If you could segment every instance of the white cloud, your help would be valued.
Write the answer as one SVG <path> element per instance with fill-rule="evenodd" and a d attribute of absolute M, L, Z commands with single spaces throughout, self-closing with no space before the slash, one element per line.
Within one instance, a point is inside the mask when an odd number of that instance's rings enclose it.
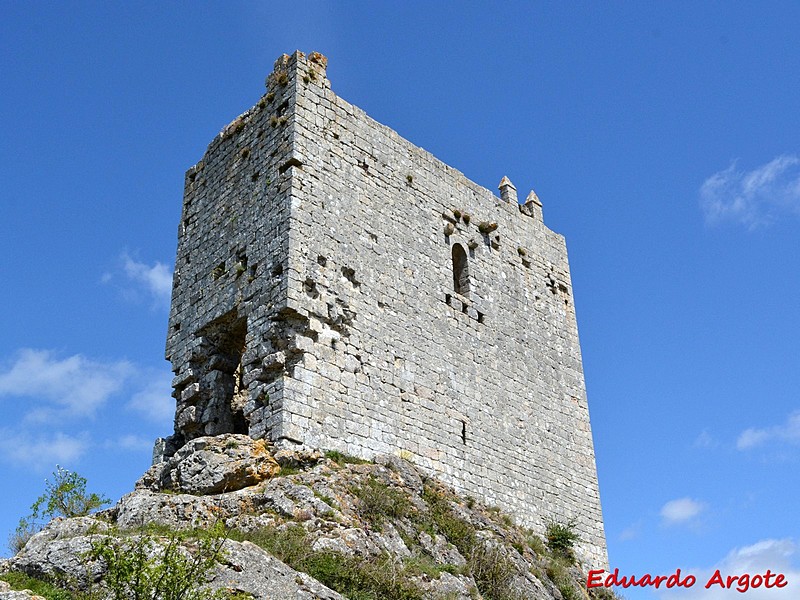
<path fill-rule="evenodd" d="M 621 531 L 618 537 L 619 541 L 627 541 L 635 539 L 640 536 L 642 527 L 641 522 L 637 522 L 627 527 Z"/>
<path fill-rule="evenodd" d="M 173 275 L 169 266 L 158 261 L 151 266 L 133 259 L 126 252 L 122 256 L 124 272 L 128 279 L 142 288 L 160 305 L 169 303 L 171 295 Z M 111 276 L 107 274 L 103 276 L 103 282 L 111 281 Z"/>
<path fill-rule="evenodd" d="M 741 433 L 737 439 L 737 444 L 736 442 L 737 449 L 742 450 L 748 449 L 761 444 L 768 439 L 769 439 L 770 435 L 767 430 L 761 429 L 749 428 Z"/>
<path fill-rule="evenodd" d="M 792 558 L 796 553 L 797 545 L 790 539 L 765 539 L 751 545 L 733 549 L 715 566 L 681 570 L 695 576 L 697 581 L 691 588 L 681 591 L 659 591 L 659 597 L 663 600 L 722 600 L 746 598 L 748 600 L 784 600 L 800 598 L 800 568 L 792 563 Z M 752 588 L 743 593 L 733 589 L 723 589 L 716 583 L 707 589 L 706 585 L 715 574 L 717 568 L 725 581 L 730 576 L 750 575 L 751 582 L 755 575 L 764 576 L 768 568 L 773 574 L 783 574 L 788 584 L 782 588 L 773 587 L 768 590 L 764 587 Z M 775 576 L 770 581 L 775 582 Z"/>
<path fill-rule="evenodd" d="M 0 461 L 24 467 L 52 469 L 55 464 L 69 465 L 79 460 L 92 450 L 103 450 L 146 452 L 152 449 L 153 439 L 139 435 L 135 427 L 142 422 L 137 416 L 164 424 L 170 423 L 174 412 L 174 401 L 170 398 L 171 374 L 168 369 L 160 370 L 138 366 L 125 360 L 111 361 L 92 360 L 82 355 L 60 356 L 50 350 L 20 349 L 10 360 L 0 361 L 0 404 L 3 410 L 3 421 L 0 425 Z M 136 414 L 124 421 L 129 433 L 113 435 L 114 427 L 107 427 L 107 419 L 120 424 L 119 401 Z M 85 430 L 87 419 L 96 417 L 108 437 L 105 441 L 92 442 Z"/>
<path fill-rule="evenodd" d="M 27 419 L 35 421 L 47 421 L 59 417 L 82 417 L 91 416 L 115 393 L 119 391 L 134 369 L 128 361 L 104 362 L 92 361 L 79 354 L 60 359 L 49 350 L 21 349 L 12 365 L 0 373 L 0 397 L 30 397 L 39 404 L 27 412 Z"/>
<path fill-rule="evenodd" d="M 667 502 L 661 509 L 660 514 L 663 520 L 664 524 L 669 525 L 680 524 L 690 521 L 699 515 L 707 506 L 703 503 L 686 497 Z"/>
<path fill-rule="evenodd" d="M 739 171 L 735 162 L 727 169 L 714 174 L 706 180 L 700 188 L 701 206 L 707 222 L 713 224 L 727 220 L 737 221 L 751 229 L 768 225 L 784 214 L 800 215 L 800 157 L 793 155 L 780 155 L 768 163 L 747 172 Z"/>
<path fill-rule="evenodd" d="M 155 375 L 147 382 L 143 389 L 134 394 L 127 406 L 138 412 L 151 421 L 165 423 L 171 422 L 175 409 L 175 402 L 171 395 L 171 387 L 172 375 L 170 371 L 166 370 Z"/>
<path fill-rule="evenodd" d="M 36 435 L 28 433 L 19 433 L 6 430 L 0 430 L 0 458 L 17 466 L 28 467 L 33 467 L 37 469 L 51 469 L 57 464 L 71 464 L 79 460 L 85 453 L 89 446 L 88 436 L 84 434 L 72 436 L 59 432 Z"/>
<path fill-rule="evenodd" d="M 767 428 L 749 428 L 741 433 L 736 441 L 737 449 L 742 450 L 746 450 L 770 441 L 775 441 L 793 444 L 800 444 L 800 411 L 795 411 L 788 416 L 787 421 L 783 424 Z"/>
<path fill-rule="evenodd" d="M 697 436 L 694 441 L 693 446 L 697 448 L 714 448 L 718 446 L 717 442 L 711 434 L 705 429 Z"/>

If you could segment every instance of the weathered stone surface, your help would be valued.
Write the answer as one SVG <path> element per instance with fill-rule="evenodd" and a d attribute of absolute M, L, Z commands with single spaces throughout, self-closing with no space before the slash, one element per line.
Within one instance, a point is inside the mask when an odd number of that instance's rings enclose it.
<path fill-rule="evenodd" d="M 552 582 L 545 577 L 546 565 L 527 542 L 528 533 L 512 525 L 508 518 L 475 500 L 457 497 L 442 484 L 421 474 L 416 466 L 399 457 L 381 456 L 375 463 L 353 464 L 348 457 L 326 458 L 302 450 L 299 454 L 283 453 L 284 460 L 305 465 L 288 474 L 278 475 L 241 489 L 205 495 L 154 491 L 141 486 L 98 515 L 71 519 L 54 519 L 45 529 L 31 538 L 19 554 L 0 565 L 0 569 L 17 570 L 39 577 L 58 575 L 82 590 L 103 578 L 104 564 L 86 559 L 92 544 L 109 535 L 126 535 L 135 540 L 145 526 L 157 525 L 161 542 L 167 539 L 164 528 L 177 530 L 209 528 L 220 522 L 239 539 L 263 540 L 265 532 L 270 536 L 292 535 L 308 553 L 337 552 L 334 562 L 379 565 L 416 588 L 426 599 L 474 599 L 483 585 L 479 577 L 496 579 L 494 585 L 505 586 L 504 597 L 545 600 L 561 597 Z M 310 598 L 339 599 L 338 594 L 254 544 L 225 539 L 223 555 L 207 585 L 251 594 L 258 599 Z M 223 434 L 216 439 L 204 439 L 183 447 L 180 460 L 195 465 L 190 452 L 203 456 L 212 448 L 225 448 L 232 436 Z M 446 512 L 446 523 L 457 524 L 452 531 L 440 524 Z M 182 541 L 190 553 L 198 545 Z M 415 564 L 428 565 L 423 569 L 407 568 Z M 582 576 L 577 569 L 573 575 L 577 582 Z M 473 540 L 464 547 L 465 536 Z M 28 600 L 16 594 L 13 600 Z"/>
<path fill-rule="evenodd" d="M 283 448 L 285 449 L 277 449 L 274 453 L 275 459 L 281 467 L 296 468 L 306 468 L 314 465 L 318 463 L 324 458 L 324 454 L 318 450 Z"/>
<path fill-rule="evenodd" d="M 22 551 L 7 561 L 7 569 L 20 571 L 37 578 L 46 579 L 58 576 L 73 582 L 77 587 L 84 588 L 94 579 L 98 572 L 95 565 L 88 565 L 86 555 L 91 549 L 93 540 L 111 529 L 109 524 L 93 517 L 80 517 L 69 519 L 58 518 L 51 521 L 43 530 L 32 537 L 25 545 Z"/>
<path fill-rule="evenodd" d="M 455 546 L 447 541 L 443 536 L 436 534 L 433 537 L 426 532 L 421 532 L 418 538 L 418 540 L 423 549 L 430 554 L 435 561 L 440 564 L 449 564 L 462 567 L 466 564 L 466 559 L 460 554 Z"/>
<path fill-rule="evenodd" d="M 116 523 L 122 529 L 135 529 L 154 523 L 177 529 L 209 527 L 219 518 L 215 511 L 214 497 L 204 497 L 187 494 L 163 494 L 144 489 L 140 489 L 128 494 L 121 499 L 114 510 L 116 514 Z"/>
<path fill-rule="evenodd" d="M 427 597 L 434 598 L 439 598 L 451 600 L 474 600 L 475 596 L 474 582 L 468 577 L 443 572 L 437 580 L 427 581 L 423 579 L 420 583 L 420 587 L 427 593 Z"/>
<path fill-rule="evenodd" d="M 137 484 L 138 488 L 157 490 L 168 490 L 192 494 L 212 494 L 228 491 L 233 491 L 254 485 L 279 473 L 280 467 L 271 454 L 264 440 L 255 440 L 245 435 L 228 434 L 215 437 L 203 437 L 192 440 L 164 462 L 154 465 Z"/>
<path fill-rule="evenodd" d="M 12 590 L 9 584 L 4 581 L 0 581 L 0 600 L 45 600 L 44 597 L 36 595 L 29 590 L 17 591 Z"/>
<path fill-rule="evenodd" d="M 423 481 L 419 472 L 415 469 L 411 463 L 397 456 L 389 455 L 380 455 L 375 458 L 374 462 L 387 468 L 395 475 L 400 485 L 414 491 L 417 494 L 421 494 L 423 489 Z"/>
<path fill-rule="evenodd" d="M 343 596 L 331 590 L 306 574 L 297 572 L 250 542 L 237 543 L 229 540 L 224 545 L 225 558 L 223 563 L 217 570 L 214 578 L 209 587 L 248 593 L 258 600 L 346 600 Z"/>
<path fill-rule="evenodd" d="M 342 596 L 326 587 L 304 573 L 297 572 L 252 543 L 226 540 L 222 546 L 221 559 L 207 584 L 209 588 L 250 593 L 256 600 L 293 600 L 297 599 L 322 600 L 345 600 Z M 80 535 L 64 538 L 58 537 L 42 544 L 28 545 L 22 553 L 9 561 L 9 568 L 40 578 L 57 576 L 78 588 L 85 589 L 93 582 L 102 578 L 104 572 L 102 564 L 88 561 L 84 556 L 92 549 L 92 543 L 100 539 L 100 535 L 88 536 Z M 4 591 L 0 581 L 0 599 L 15 600 L 30 600 L 30 596 L 22 592 Z"/>
<path fill-rule="evenodd" d="M 201 161 L 187 171 L 166 352 L 175 372 L 176 430 L 164 448 L 167 455 L 198 437 L 240 432 L 284 447 L 335 450 L 363 458 L 401 453 L 461 492 L 501 507 L 523 524 L 542 534 L 545 516 L 575 521 L 583 541 L 581 552 L 597 566 L 606 566 L 606 548 L 565 239 L 544 226 L 539 198 L 519 206 L 513 184 L 505 177 L 498 197 L 332 93 L 324 63 L 299 53 L 279 60 L 267 81 L 268 93 L 212 141 Z"/>

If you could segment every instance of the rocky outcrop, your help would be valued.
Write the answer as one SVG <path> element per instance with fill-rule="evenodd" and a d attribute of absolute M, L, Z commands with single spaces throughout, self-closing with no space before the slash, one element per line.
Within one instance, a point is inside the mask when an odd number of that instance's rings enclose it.
<path fill-rule="evenodd" d="M 234 491 L 257 484 L 276 475 L 281 468 L 269 451 L 264 440 L 254 440 L 246 435 L 228 434 L 216 437 L 202 437 L 190 441 L 165 462 L 154 464 L 137 484 L 137 489 L 149 489 L 161 491 L 175 490 L 190 494 L 213 494 Z"/>
<path fill-rule="evenodd" d="M 100 540 L 124 535 L 128 541 L 147 534 L 155 545 L 173 543 L 179 531 L 194 530 L 195 534 L 214 528 L 226 531 L 219 540 L 221 551 L 205 582 L 208 587 L 259 599 L 342 599 L 359 592 L 359 598 L 468 600 L 479 598 L 506 600 L 562 598 L 565 585 L 584 598 L 586 590 L 580 590 L 580 571 L 548 556 L 543 541 L 513 525 L 509 518 L 472 500 L 460 498 L 434 480 L 423 477 L 412 464 L 397 457 L 383 456 L 371 464 L 334 454 L 282 451 L 272 454 L 262 441 L 237 434 L 194 439 L 167 462 L 153 466 L 127 495 L 112 508 L 88 517 L 54 520 L 0 569 L 20 571 L 41 579 L 56 580 L 85 590 L 102 582 L 106 567 L 102 560 L 88 558 Z M 178 541 L 188 555 L 198 552 L 194 534 L 182 533 Z"/>
<path fill-rule="evenodd" d="M 92 548 L 110 533 L 111 526 L 102 519 L 84 517 L 80 519 L 56 519 L 44 530 L 29 540 L 24 550 L 6 564 L 5 569 L 19 571 L 44 580 L 65 582 L 73 587 L 85 590 L 103 577 L 103 563 L 89 558 Z M 256 545 L 247 541 L 239 542 L 228 539 L 221 541 L 220 559 L 209 578 L 209 587 L 244 594 L 261 599 L 344 600 L 341 595 L 329 589 L 304 573 L 297 572 Z M 21 596 L 8 596 L 8 600 L 26 600 Z M 0 595 L 0 600 L 6 600 L 6 596 Z"/>
<path fill-rule="evenodd" d="M 41 596 L 36 595 L 29 590 L 12 590 L 10 585 L 4 581 L 0 581 L 0 600 L 46 600 Z"/>
<path fill-rule="evenodd" d="M 265 599 L 334 600 L 346 600 L 343 596 L 326 587 L 305 573 L 296 571 L 267 553 L 257 545 L 247 541 L 239 543 L 228 540 L 224 544 L 225 559 L 215 573 L 214 581 L 216 586 L 237 592 L 249 594 L 256 598 Z"/>

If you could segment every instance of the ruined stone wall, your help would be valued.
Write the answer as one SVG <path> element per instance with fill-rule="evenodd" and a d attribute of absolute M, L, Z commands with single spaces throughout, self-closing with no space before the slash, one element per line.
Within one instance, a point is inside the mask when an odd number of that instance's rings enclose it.
<path fill-rule="evenodd" d="M 291 178 L 288 171 L 292 152 L 293 126 L 289 119 L 294 101 L 294 90 L 287 77 L 287 56 L 268 79 L 269 92 L 251 109 L 230 123 L 211 143 L 202 159 L 186 173 L 183 209 L 179 229 L 166 354 L 174 369 L 173 393 L 177 401 L 174 435 L 167 441 L 167 455 L 195 437 L 230 432 L 266 436 L 268 426 L 278 431 L 283 373 L 282 368 L 263 369 L 263 358 L 281 351 L 287 344 L 287 319 L 282 318 L 286 307 Z"/>
<path fill-rule="evenodd" d="M 464 493 L 476 495 L 514 515 L 519 522 L 541 532 L 546 519 L 576 520 L 584 556 L 595 565 L 606 565 L 605 543 L 565 240 L 544 226 L 535 194 L 521 211 L 512 185 L 505 179 L 501 199 L 334 95 L 326 77 L 324 56 L 298 54 L 279 60 L 263 101 L 211 145 L 203 162 L 188 173 L 183 223 L 194 218 L 195 229 L 181 229 L 168 348 L 176 373 L 176 447 L 191 437 L 227 428 L 269 438 L 280 444 L 301 444 L 370 457 L 378 453 L 400 453 Z M 241 407 L 227 423 L 226 403 Z M 239 276 L 240 253 L 246 253 L 248 265 Z M 225 347 L 238 344 L 245 332 L 242 351 Z M 214 271 L 225 260 L 222 276 Z"/>

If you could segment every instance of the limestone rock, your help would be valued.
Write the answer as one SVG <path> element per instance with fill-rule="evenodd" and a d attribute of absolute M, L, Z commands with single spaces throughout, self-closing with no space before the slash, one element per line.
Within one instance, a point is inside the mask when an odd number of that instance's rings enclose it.
<path fill-rule="evenodd" d="M 30 590 L 18 591 L 13 591 L 8 583 L 4 581 L 0 581 L 0 600 L 45 600 L 45 598 L 34 594 Z"/>
<path fill-rule="evenodd" d="M 274 454 L 275 459 L 281 467 L 298 468 L 307 468 L 316 464 L 324 459 L 324 454 L 320 450 L 294 449 L 279 449 Z"/>
<path fill-rule="evenodd" d="M 438 579 L 430 581 L 421 581 L 420 586 L 426 594 L 425 597 L 436 598 L 445 598 L 449 600 L 472 600 L 476 597 L 474 584 L 471 578 L 461 575 L 454 575 L 447 572 L 443 572 Z"/>
<path fill-rule="evenodd" d="M 419 473 L 410 462 L 394 455 L 381 455 L 375 458 L 375 463 L 384 466 L 395 474 L 400 484 L 412 490 L 418 494 L 422 493 L 423 487 L 423 480 Z"/>
<path fill-rule="evenodd" d="M 343 596 L 329 589 L 306 574 L 296 571 L 252 543 L 225 540 L 222 549 L 222 559 L 211 576 L 207 584 L 209 588 L 249 594 L 257 600 L 345 600 Z M 26 547 L 22 553 L 9 561 L 9 567 L 43 579 L 55 576 L 64 578 L 77 588 L 86 589 L 94 581 L 101 579 L 103 575 L 103 564 L 92 563 L 83 558 L 100 536 L 79 535 L 68 539 L 56 539 L 35 548 Z M 34 600 L 41 597 L 31 596 L 24 592 L 4 590 L 0 581 L 0 600 Z"/>
<path fill-rule="evenodd" d="M 174 529 L 199 528 L 207 527 L 213 524 L 218 517 L 214 510 L 214 499 L 210 497 L 196 496 L 188 494 L 170 494 L 156 493 L 149 490 L 137 490 L 121 498 L 115 509 L 117 526 L 124 530 L 144 527 L 149 524 L 154 523 Z"/>
<path fill-rule="evenodd" d="M 238 434 L 225 434 L 217 436 L 208 436 L 197 438 L 189 442 L 166 461 L 153 466 L 137 484 L 136 488 L 157 491 L 168 490 L 190 494 L 212 494 L 234 491 L 257 484 L 276 475 L 280 470 L 280 466 L 270 453 L 264 440 L 255 440 L 247 436 Z"/>
<path fill-rule="evenodd" d="M 466 559 L 460 554 L 455 546 L 447 541 L 447 539 L 437 534 L 432 537 L 426 532 L 421 532 L 418 541 L 425 551 L 429 553 L 436 562 L 440 564 L 449 564 L 462 567 L 466 564 Z"/>
<path fill-rule="evenodd" d="M 80 517 L 69 519 L 55 518 L 41 531 L 29 539 L 23 550 L 8 561 L 6 566 L 8 570 L 20 571 L 37 578 L 46 579 L 57 576 L 64 576 L 78 587 L 85 588 L 98 574 L 95 566 L 88 565 L 85 556 L 91 549 L 93 540 L 111 529 L 109 524 L 91 517 Z"/>
<path fill-rule="evenodd" d="M 341 567 L 363 582 L 385 571 L 424 598 L 466 600 L 487 595 L 489 579 L 517 599 L 552 600 L 563 596 L 546 576 L 548 560 L 537 555 L 526 531 L 514 526 L 508 518 L 474 500 L 462 498 L 436 480 L 424 477 L 413 464 L 396 456 L 382 456 L 367 464 L 343 457 L 334 461 L 313 450 L 281 450 L 280 460 L 293 469 L 275 475 L 278 463 L 261 443 L 239 435 L 228 434 L 192 440 L 166 462 L 151 469 L 134 490 L 112 507 L 93 516 L 55 520 L 32 538 L 18 555 L 0 564 L 0 570 L 17 570 L 42 579 L 56 575 L 84 590 L 103 580 L 105 565 L 85 558 L 95 542 L 109 535 L 137 536 L 148 525 L 157 525 L 157 540 L 172 539 L 167 530 L 207 529 L 221 522 L 232 536 L 224 539 L 223 554 L 208 581 L 210 587 L 248 594 L 257 600 L 306 599 L 338 600 L 343 596 L 325 586 L 342 584 L 338 573 L 321 582 L 302 572 L 307 554 Z M 0 600 L 31 600 L 22 592 L 0 592 Z M 197 545 L 190 534 L 181 544 L 191 553 Z M 579 591 L 580 569 L 569 573 Z"/>
<path fill-rule="evenodd" d="M 256 600 L 346 600 L 345 597 L 331 590 L 306 574 L 297 572 L 249 541 L 240 543 L 227 540 L 224 546 L 225 558 L 209 587 L 251 594 Z"/>

